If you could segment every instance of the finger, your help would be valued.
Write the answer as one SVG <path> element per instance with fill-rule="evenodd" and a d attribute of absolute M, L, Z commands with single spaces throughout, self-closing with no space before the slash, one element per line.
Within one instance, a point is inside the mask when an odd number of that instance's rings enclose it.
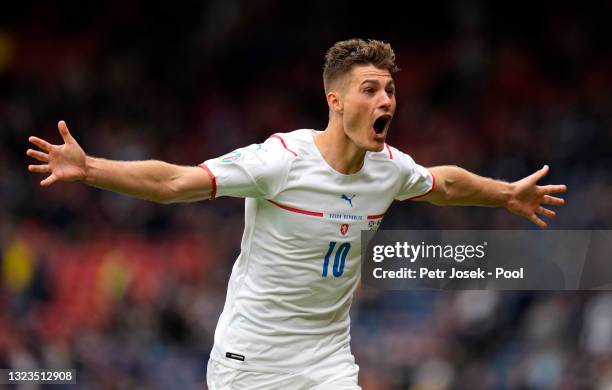
<path fill-rule="evenodd" d="M 543 178 L 547 174 L 549 170 L 549 166 L 548 165 L 544 165 L 541 169 L 535 172 L 531 175 L 530 174 L 530 179 L 534 182 L 536 182 Z"/>
<path fill-rule="evenodd" d="M 69 143 L 74 142 L 74 140 L 70 133 L 65 121 L 62 120 L 58 122 L 58 128 L 61 136 L 65 143 Z"/>
<path fill-rule="evenodd" d="M 30 165 L 29 164 L 28 169 L 30 172 L 39 173 L 50 173 L 51 171 L 51 169 L 49 165 L 47 164 L 41 164 L 39 165 Z"/>
<path fill-rule="evenodd" d="M 564 192 L 568 189 L 566 185 L 545 185 L 547 186 L 543 186 L 539 187 L 544 191 L 545 194 L 557 193 Z"/>
<path fill-rule="evenodd" d="M 26 153 L 27 155 L 36 159 L 42 162 L 49 162 L 49 158 L 48 154 L 36 150 L 30 149 L 28 149 Z"/>
<path fill-rule="evenodd" d="M 534 214 L 531 215 L 527 218 L 539 227 L 543 229 L 547 227 L 547 224 L 534 213 Z"/>
<path fill-rule="evenodd" d="M 52 174 L 40 182 L 40 185 L 43 186 L 48 186 L 54 183 L 57 179 L 55 175 L 53 174 Z"/>
<path fill-rule="evenodd" d="M 37 137 L 33 136 L 31 136 L 28 141 L 37 146 L 42 150 L 46 152 L 50 152 L 52 148 L 52 145 L 46 141 Z"/>
<path fill-rule="evenodd" d="M 554 196 L 545 195 L 543 199 L 542 204 L 559 206 L 564 205 L 565 201 L 563 198 L 553 197 Z"/>
<path fill-rule="evenodd" d="M 536 213 L 538 213 L 544 216 L 549 218 L 553 218 L 556 216 L 556 212 L 553 211 L 545 208 L 541 206 L 540 206 L 536 209 Z"/>

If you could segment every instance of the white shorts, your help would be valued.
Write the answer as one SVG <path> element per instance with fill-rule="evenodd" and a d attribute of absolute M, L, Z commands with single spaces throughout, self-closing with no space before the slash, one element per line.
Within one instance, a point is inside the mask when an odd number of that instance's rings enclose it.
<path fill-rule="evenodd" d="M 355 364 L 353 355 L 334 356 L 314 365 L 292 373 L 277 373 L 248 371 L 232 368 L 212 359 L 208 360 L 207 373 L 207 382 L 209 390 L 238 390 L 242 389 L 255 390 L 262 389 L 269 390 L 280 389 L 285 390 L 289 389 L 296 390 L 360 390 L 361 388 L 358 384 L 358 373 L 359 367 Z"/>

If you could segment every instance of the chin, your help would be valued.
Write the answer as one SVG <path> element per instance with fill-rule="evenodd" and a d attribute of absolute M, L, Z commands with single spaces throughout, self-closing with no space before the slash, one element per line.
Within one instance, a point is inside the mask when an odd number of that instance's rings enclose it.
<path fill-rule="evenodd" d="M 384 150 L 384 142 L 380 143 L 379 142 L 375 142 L 366 146 L 364 149 L 371 152 L 380 152 Z"/>

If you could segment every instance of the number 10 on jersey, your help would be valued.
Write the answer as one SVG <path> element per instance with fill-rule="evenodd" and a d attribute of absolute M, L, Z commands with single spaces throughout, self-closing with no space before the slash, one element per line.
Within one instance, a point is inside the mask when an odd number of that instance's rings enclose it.
<path fill-rule="evenodd" d="M 335 253 L 332 272 L 334 277 L 339 277 L 343 275 L 346 260 L 350 247 L 350 243 L 343 243 L 338 246 L 337 250 L 335 250 L 337 242 L 329 242 L 329 247 L 324 259 L 322 271 L 322 277 L 327 277 L 328 273 L 329 263 L 330 258 L 335 251 Z"/>

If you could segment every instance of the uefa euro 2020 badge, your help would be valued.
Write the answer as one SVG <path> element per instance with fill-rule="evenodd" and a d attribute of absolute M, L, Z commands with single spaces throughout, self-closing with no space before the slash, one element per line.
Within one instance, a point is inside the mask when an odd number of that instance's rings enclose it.
<path fill-rule="evenodd" d="M 236 150 L 218 158 L 217 161 L 222 164 L 230 164 L 235 163 L 235 162 L 240 160 L 242 156 L 241 152 L 238 150 Z"/>

